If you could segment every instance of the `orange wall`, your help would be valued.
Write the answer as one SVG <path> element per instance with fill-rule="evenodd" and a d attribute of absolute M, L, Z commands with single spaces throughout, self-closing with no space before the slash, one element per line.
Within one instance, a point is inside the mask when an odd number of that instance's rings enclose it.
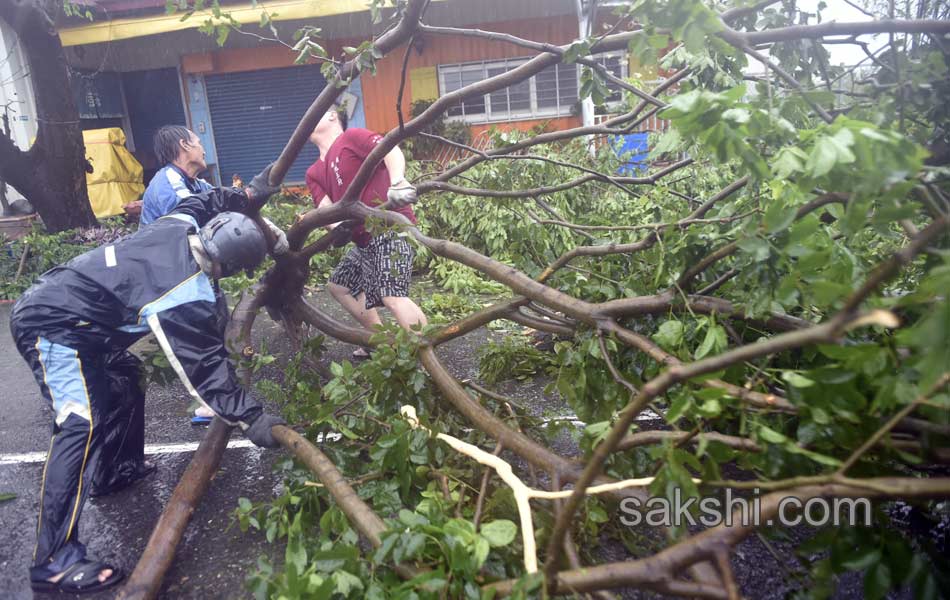
<path fill-rule="evenodd" d="M 265 46 L 258 48 L 229 49 L 206 53 L 183 55 L 181 59 L 181 68 L 184 73 L 216 74 L 288 67 L 293 66 L 298 53 L 282 46 Z M 363 40 L 349 39 L 325 41 L 325 48 L 332 57 L 341 54 L 343 45 L 357 46 Z"/>
<path fill-rule="evenodd" d="M 506 122 L 496 122 L 472 125 L 470 129 L 473 139 L 478 135 L 493 128 L 502 131 L 508 131 L 512 130 L 527 131 L 535 127 L 543 125 L 545 132 L 552 131 L 558 131 L 582 126 L 582 120 L 580 116 L 565 116 L 567 117 L 548 118 Z"/>
<path fill-rule="evenodd" d="M 537 52 L 507 43 L 471 37 L 426 35 L 423 39 L 421 54 L 414 48 L 411 52 L 406 72 L 415 68 L 462 62 L 532 56 Z M 387 131 L 399 125 L 395 105 L 402 74 L 402 63 L 405 53 L 405 44 L 387 55 L 377 63 L 377 74 L 373 76 L 365 74 L 361 76 L 364 101 L 368 128 L 378 131 Z M 577 37 L 577 21 L 572 15 L 537 19 L 480 24 L 478 28 L 514 35 L 521 38 L 559 44 L 567 44 Z M 411 102 L 411 91 L 408 80 L 401 105 L 404 116 L 408 116 Z M 542 121 L 516 122 L 519 129 L 535 125 Z"/>

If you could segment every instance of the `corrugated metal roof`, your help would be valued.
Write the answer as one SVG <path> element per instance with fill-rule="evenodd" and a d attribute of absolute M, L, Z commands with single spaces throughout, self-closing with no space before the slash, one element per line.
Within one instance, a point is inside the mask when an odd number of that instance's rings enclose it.
<path fill-rule="evenodd" d="M 69 65 L 84 69 L 126 71 L 179 66 L 181 55 L 221 51 L 214 38 L 192 29 L 154 36 L 75 46 L 66 48 Z M 487 23 L 561 15 L 573 15 L 573 0 L 446 0 L 431 4 L 423 21 L 431 25 L 464 27 Z M 321 27 L 327 39 L 356 38 L 367 39 L 381 32 L 381 26 L 372 24 L 368 11 L 314 19 L 280 22 L 275 25 L 282 39 L 290 40 L 295 30 L 305 25 Z M 262 42 L 254 36 L 232 33 L 224 46 L 225 49 L 261 47 Z M 254 24 L 243 27 L 250 33 L 272 37 L 271 32 L 261 30 Z"/>

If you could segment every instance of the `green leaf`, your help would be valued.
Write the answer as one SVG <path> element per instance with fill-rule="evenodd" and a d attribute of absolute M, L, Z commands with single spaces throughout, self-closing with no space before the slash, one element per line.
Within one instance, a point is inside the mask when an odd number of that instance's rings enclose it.
<path fill-rule="evenodd" d="M 816 178 L 826 175 L 838 164 L 845 164 L 855 162 L 855 157 L 850 148 L 853 144 L 854 140 L 853 136 L 849 130 L 843 129 L 833 136 L 822 135 L 818 137 L 806 163 L 806 172 Z"/>
<path fill-rule="evenodd" d="M 867 221 L 872 204 L 869 199 L 862 201 L 854 198 L 847 206 L 844 217 L 841 222 L 841 228 L 844 233 L 849 234 L 853 234 L 862 229 Z"/>
<path fill-rule="evenodd" d="M 749 122 L 750 118 L 750 114 L 747 109 L 737 108 L 733 108 L 727 110 L 722 113 L 721 117 L 723 120 L 732 122 L 736 124 L 744 124 Z"/>
<path fill-rule="evenodd" d="M 382 542 L 373 555 L 373 561 L 378 564 L 385 562 L 387 556 L 390 554 L 399 538 L 399 534 L 395 533 L 390 533 L 383 538 Z"/>
<path fill-rule="evenodd" d="M 750 237 L 739 241 L 738 244 L 739 248 L 752 257 L 755 262 L 762 262 L 769 258 L 770 252 L 770 248 L 767 241 L 758 237 Z"/>
<path fill-rule="evenodd" d="M 276 521 L 270 521 L 268 524 L 265 535 L 268 543 L 272 543 L 276 538 L 278 530 L 278 525 Z"/>
<path fill-rule="evenodd" d="M 481 536 L 477 536 L 475 540 L 474 551 L 474 556 L 476 568 L 480 569 L 487 559 L 490 551 L 490 545 L 487 539 Z"/>
<path fill-rule="evenodd" d="M 665 132 L 659 135 L 650 153 L 653 156 L 658 157 L 670 152 L 676 151 L 682 143 L 683 139 L 677 128 L 671 128 Z"/>
<path fill-rule="evenodd" d="M 510 520 L 501 519 L 482 524 L 479 532 L 489 543 L 493 547 L 501 547 L 506 546 L 513 541 L 517 533 L 517 526 Z"/>
<path fill-rule="evenodd" d="M 679 347 L 682 343 L 683 339 L 684 326 L 682 322 L 675 320 L 670 320 L 661 324 L 657 331 L 652 337 L 664 350 L 672 351 Z"/>
<path fill-rule="evenodd" d="M 415 512 L 405 509 L 401 509 L 399 512 L 399 520 L 407 526 L 412 527 L 427 525 L 430 522 L 425 517 Z"/>
<path fill-rule="evenodd" d="M 226 25 L 220 25 L 217 29 L 216 43 L 220 46 L 223 46 L 227 40 L 229 36 L 230 30 L 230 26 Z"/>
<path fill-rule="evenodd" d="M 850 293 L 851 287 L 834 281 L 826 280 L 818 280 L 810 283 L 809 290 L 816 301 L 822 304 L 830 304 Z"/>
<path fill-rule="evenodd" d="M 881 561 L 881 550 L 872 547 L 870 548 L 857 548 L 855 553 L 840 563 L 845 568 L 852 571 L 862 571 Z"/>
<path fill-rule="evenodd" d="M 938 585 L 934 576 L 929 572 L 927 572 L 915 587 L 916 596 L 917 600 L 937 600 L 940 596 Z"/>
<path fill-rule="evenodd" d="M 694 90 L 689 92 L 675 96 L 669 103 L 669 108 L 664 113 L 672 109 L 677 112 L 684 114 L 691 112 L 696 107 L 700 101 L 701 93 L 699 90 Z M 664 118 L 670 118 L 676 115 L 671 114 L 671 115 Z"/>
<path fill-rule="evenodd" d="M 709 354 L 715 354 L 725 349 L 728 344 L 728 338 L 725 330 L 722 326 L 714 325 L 707 328 L 706 336 L 701 344 L 697 349 L 694 356 L 697 361 Z"/>
<path fill-rule="evenodd" d="M 701 405 L 697 407 L 698 412 L 704 417 L 709 418 L 717 417 L 722 412 L 722 406 L 719 400 L 712 399 L 706 401 Z"/>
<path fill-rule="evenodd" d="M 672 424 L 682 417 L 686 411 L 692 404 L 690 396 L 685 393 L 678 393 L 671 402 L 665 416 L 667 422 Z"/>
<path fill-rule="evenodd" d="M 587 510 L 588 518 L 595 523 L 604 523 L 608 521 L 609 517 L 605 509 L 596 501 L 588 502 Z"/>
<path fill-rule="evenodd" d="M 788 441 L 788 438 L 784 435 L 764 425 L 759 427 L 758 434 L 760 439 L 768 443 L 777 444 L 783 444 Z"/>
<path fill-rule="evenodd" d="M 426 537 L 424 534 L 416 532 L 409 532 L 401 535 L 398 543 L 393 553 L 393 560 L 398 563 L 416 558 L 422 551 L 425 545 Z"/>
<path fill-rule="evenodd" d="M 768 207 L 764 216 L 764 222 L 768 233 L 772 234 L 785 230 L 794 220 L 797 213 L 797 208 L 793 206 L 787 206 L 783 203 L 779 201 L 773 201 Z"/>
<path fill-rule="evenodd" d="M 866 572 L 864 579 L 864 597 L 873 600 L 879 600 L 886 597 L 887 593 L 893 584 L 889 567 L 884 562 L 879 562 Z"/>
<path fill-rule="evenodd" d="M 791 442 L 783 446 L 788 452 L 805 456 L 814 461 L 831 467 L 837 467 L 841 465 L 841 461 L 833 457 L 802 448 Z"/>
<path fill-rule="evenodd" d="M 326 550 L 315 552 L 311 558 L 311 562 L 318 571 L 329 573 L 342 568 L 348 561 L 354 561 L 359 558 L 358 550 L 351 546 L 338 545 Z"/>
<path fill-rule="evenodd" d="M 791 385 L 798 388 L 805 388 L 813 386 L 816 383 L 811 379 L 810 379 L 792 371 L 786 371 L 782 373 L 782 379 Z"/>
<path fill-rule="evenodd" d="M 342 571 L 338 570 L 333 573 L 332 577 L 335 587 L 335 592 L 348 596 L 352 591 L 363 590 L 363 583 L 358 577 L 346 571 Z"/>

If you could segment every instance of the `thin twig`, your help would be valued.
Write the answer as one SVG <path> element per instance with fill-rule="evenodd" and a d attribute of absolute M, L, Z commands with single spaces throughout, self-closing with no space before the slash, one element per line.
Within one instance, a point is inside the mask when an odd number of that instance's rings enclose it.
<path fill-rule="evenodd" d="M 611 359 L 604 340 L 603 330 L 598 329 L 597 334 L 599 347 L 604 360 L 607 365 L 610 372 L 615 381 L 627 389 L 632 395 L 636 395 L 637 391 L 637 388 L 618 372 Z"/>
<path fill-rule="evenodd" d="M 30 247 L 29 243 L 24 243 L 24 247 L 14 279 L 19 279 L 23 273 L 25 265 L 30 253 Z"/>
<path fill-rule="evenodd" d="M 404 121 L 401 107 L 405 88 L 408 63 L 410 56 L 416 37 L 416 33 L 413 33 L 408 40 L 406 49 L 404 54 L 401 71 L 400 84 L 395 106 L 396 110 L 399 128 L 399 132 L 404 132 Z"/>
<path fill-rule="evenodd" d="M 487 466 L 483 469 L 483 473 L 478 496 L 476 501 L 475 510 L 473 518 L 473 524 L 476 530 L 478 530 L 482 516 L 485 498 L 487 497 L 490 474 L 494 471 Z M 493 456 L 500 456 L 503 446 L 501 442 L 497 442 L 493 451 Z"/>

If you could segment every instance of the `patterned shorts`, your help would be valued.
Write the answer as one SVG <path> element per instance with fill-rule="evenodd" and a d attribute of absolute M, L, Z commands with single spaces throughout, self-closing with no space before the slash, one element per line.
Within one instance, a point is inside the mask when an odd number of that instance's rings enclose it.
<path fill-rule="evenodd" d="M 393 232 L 388 232 L 373 238 L 369 245 L 363 248 L 355 247 L 348 252 L 334 270 L 330 277 L 330 282 L 345 287 L 353 297 L 358 297 L 361 292 L 366 294 L 365 307 L 369 309 L 383 306 L 382 297 L 408 297 L 412 266 L 415 252 L 404 236 Z"/>

